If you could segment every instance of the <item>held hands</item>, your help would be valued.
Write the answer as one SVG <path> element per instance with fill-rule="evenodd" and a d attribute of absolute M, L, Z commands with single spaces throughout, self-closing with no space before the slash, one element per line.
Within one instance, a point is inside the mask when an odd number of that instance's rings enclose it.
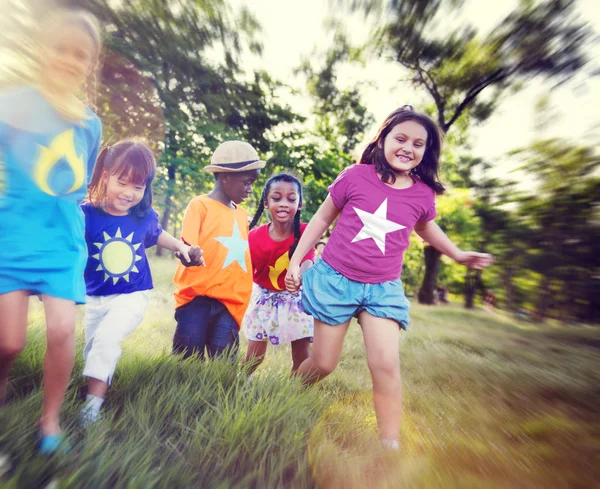
<path fill-rule="evenodd" d="M 301 282 L 301 274 L 299 265 L 294 265 L 290 264 L 284 281 L 287 291 L 294 294 L 297 293 L 300 288 Z"/>
<path fill-rule="evenodd" d="M 476 270 L 485 268 L 491 265 L 495 261 L 492 255 L 486 253 L 470 252 L 461 252 L 455 259 L 456 262 L 467 266 L 468 267 Z"/>
<path fill-rule="evenodd" d="M 203 256 L 203 252 L 198 245 L 189 246 L 185 243 L 181 243 L 178 249 L 175 253 L 175 255 L 181 262 L 185 267 L 198 266 L 206 266 Z"/>

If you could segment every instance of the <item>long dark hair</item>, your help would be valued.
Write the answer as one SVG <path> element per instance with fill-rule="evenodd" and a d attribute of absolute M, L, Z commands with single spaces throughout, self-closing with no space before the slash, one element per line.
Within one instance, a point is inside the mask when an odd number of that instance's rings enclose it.
<path fill-rule="evenodd" d="M 115 175 L 126 178 L 136 185 L 146 185 L 145 192 L 140 202 L 129 210 L 130 214 L 139 219 L 145 218 L 151 210 L 153 197 L 151 185 L 156 173 L 156 161 L 154 155 L 148 146 L 143 141 L 128 140 L 117 143 L 113 146 L 106 146 L 99 154 L 88 190 L 88 199 L 95 207 L 101 207 L 106 196 L 107 190 L 103 175 Z"/>
<path fill-rule="evenodd" d="M 301 222 L 301 208 L 303 201 L 303 189 L 302 184 L 297 177 L 289 173 L 279 173 L 269 178 L 263 189 L 258 207 L 254 216 L 249 226 L 249 229 L 253 229 L 259 221 L 263 213 L 269 192 L 272 185 L 277 182 L 283 182 L 292 183 L 296 185 L 298 189 L 299 199 L 298 208 L 294 217 L 293 222 L 294 241 L 289 250 L 289 257 L 291 258 L 296 249 L 301 236 L 301 230 L 300 226 Z"/>
<path fill-rule="evenodd" d="M 423 126 L 428 134 L 424 156 L 420 164 L 411 170 L 411 174 L 416 176 L 439 195 L 443 194 L 445 190 L 438 175 L 442 136 L 441 131 L 436 123 L 427 115 L 414 111 L 412 106 L 405 105 L 391 113 L 386 119 L 373 139 L 367 146 L 363 152 L 359 164 L 374 164 L 383 182 L 393 184 L 396 180 L 396 175 L 386 160 L 384 150 L 384 142 L 386 137 L 395 126 L 406 121 L 414 121 Z"/>

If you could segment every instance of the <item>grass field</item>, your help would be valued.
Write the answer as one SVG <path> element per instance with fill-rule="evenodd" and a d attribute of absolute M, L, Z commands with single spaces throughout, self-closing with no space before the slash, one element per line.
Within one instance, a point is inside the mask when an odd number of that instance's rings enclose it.
<path fill-rule="evenodd" d="M 169 259 L 153 260 L 156 289 L 145 321 L 128 340 L 104 409 L 105 418 L 87 433 L 77 426 L 76 417 L 84 395 L 81 353 L 84 334 L 78 328 L 77 359 L 62 418 L 74 450 L 70 454 L 47 459 L 35 455 L 35 422 L 41 411 L 41 370 L 44 347 L 44 331 L 40 305 L 32 299 L 29 343 L 12 372 L 13 399 L 0 413 L 0 451 L 2 455 L 0 488 L 54 488 L 297 488 L 348 489 L 361 488 L 470 489 L 521 488 L 600 489 L 600 327 L 540 325 L 516 322 L 499 314 L 464 310 L 458 305 L 430 308 L 413 305 L 410 331 L 402 337 L 400 349 L 405 401 L 400 454 L 384 452 L 377 445 L 376 423 L 371 400 L 371 386 L 359 326 L 352 324 L 338 370 L 315 388 L 305 389 L 288 374 L 291 363 L 289 348 L 270 349 L 266 360 L 250 382 L 228 361 L 182 361 L 168 355 L 174 326 L 171 278 L 175 263 Z"/>

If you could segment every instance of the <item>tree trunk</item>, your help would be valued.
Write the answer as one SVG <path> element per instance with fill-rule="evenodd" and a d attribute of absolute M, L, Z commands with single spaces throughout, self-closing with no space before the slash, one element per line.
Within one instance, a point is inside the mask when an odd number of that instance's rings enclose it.
<path fill-rule="evenodd" d="M 504 274 L 503 272 L 502 277 L 505 293 L 504 308 L 509 311 L 513 311 L 517 305 L 514 302 L 514 296 L 515 298 L 513 281 L 514 269 L 513 267 L 508 266 L 504 268 Z"/>
<path fill-rule="evenodd" d="M 540 286 L 539 291 L 536 307 L 535 317 L 534 318 L 536 322 L 543 322 L 546 317 L 546 313 L 549 305 L 550 305 L 550 287 L 551 279 L 545 276 L 542 278 L 542 282 Z"/>
<path fill-rule="evenodd" d="M 418 302 L 421 304 L 426 304 L 430 305 L 434 304 L 434 291 L 436 284 L 439 270 L 441 254 L 436 249 L 431 246 L 425 246 L 424 251 L 425 271 L 424 278 L 418 293 Z"/>
<path fill-rule="evenodd" d="M 161 221 L 161 226 L 165 232 L 168 228 L 169 223 L 172 209 L 172 203 L 171 201 L 173 193 L 173 188 L 175 184 L 175 168 L 171 165 L 169 165 L 168 170 L 168 184 L 164 202 L 164 210 L 163 215 Z M 156 256 L 163 256 L 163 247 L 157 246 L 156 252 Z"/>
<path fill-rule="evenodd" d="M 476 290 L 476 278 L 473 269 L 467 268 L 465 275 L 465 300 L 464 304 L 466 309 L 472 309 L 474 306 L 474 301 Z"/>

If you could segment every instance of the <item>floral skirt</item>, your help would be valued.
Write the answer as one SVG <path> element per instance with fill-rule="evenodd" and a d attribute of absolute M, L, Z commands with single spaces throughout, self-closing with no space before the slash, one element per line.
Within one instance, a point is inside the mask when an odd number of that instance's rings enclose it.
<path fill-rule="evenodd" d="M 302 297 L 300 292 L 293 294 L 286 291 L 272 291 L 261 287 L 255 284 L 253 290 L 252 297 L 242 325 L 248 339 L 254 341 L 269 341 L 274 345 L 290 342 L 304 338 L 312 338 L 314 329 L 313 317 L 304 313 L 301 302 Z"/>

